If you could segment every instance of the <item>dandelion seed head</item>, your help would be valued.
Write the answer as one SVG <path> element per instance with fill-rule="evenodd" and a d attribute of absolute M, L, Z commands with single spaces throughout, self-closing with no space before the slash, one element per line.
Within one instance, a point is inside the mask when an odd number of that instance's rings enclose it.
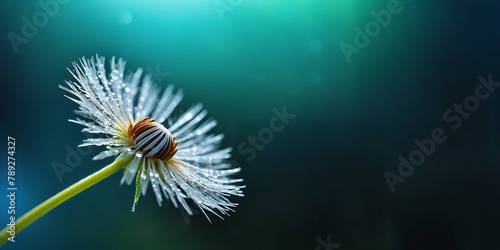
<path fill-rule="evenodd" d="M 79 146 L 106 146 L 105 150 L 96 155 L 93 159 L 98 160 L 115 156 L 129 160 L 120 183 L 130 185 L 135 179 L 136 187 L 136 194 L 134 198 L 133 211 L 141 194 L 145 195 L 149 185 L 161 207 L 164 198 L 177 207 L 179 203 L 188 214 L 192 214 L 191 206 L 197 206 L 206 216 L 206 210 L 220 217 L 226 214 L 238 205 L 228 200 L 229 196 L 243 196 L 241 180 L 230 177 L 239 172 L 240 168 L 229 168 L 230 164 L 226 162 L 230 157 L 231 148 L 220 149 L 220 144 L 224 135 L 209 134 L 210 130 L 216 125 L 216 121 L 209 117 L 202 104 L 196 104 L 176 118 L 172 116 L 184 95 L 181 89 L 174 92 L 174 86 L 170 85 L 163 92 L 154 84 L 151 75 L 142 76 L 142 69 L 137 69 L 134 73 L 124 74 L 125 60 L 111 58 L 109 75 L 105 70 L 105 58 L 97 56 L 89 59 L 83 58 L 73 65 L 74 70 L 69 71 L 77 81 L 66 81 L 67 85 L 59 87 L 71 94 L 68 98 L 80 106 L 75 113 L 81 117 L 70 121 L 84 126 L 83 132 L 101 136 L 84 140 Z M 163 124 L 167 119 L 169 124 Z"/>

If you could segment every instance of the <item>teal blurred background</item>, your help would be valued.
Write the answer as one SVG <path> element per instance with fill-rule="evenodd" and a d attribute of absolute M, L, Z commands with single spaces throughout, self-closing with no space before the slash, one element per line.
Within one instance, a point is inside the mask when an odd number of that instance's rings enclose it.
<path fill-rule="evenodd" d="M 0 2 L 1 103 L 2 107 L 1 137 L 16 137 L 17 185 L 17 214 L 22 214 L 57 192 L 108 164 L 112 160 L 90 161 L 101 148 L 93 148 L 60 181 L 51 166 L 56 162 L 64 164 L 68 148 L 73 149 L 85 138 L 80 126 L 68 122 L 77 106 L 65 98 L 58 85 L 72 78 L 66 68 L 83 56 L 124 57 L 130 71 L 142 66 L 163 88 L 172 83 L 186 93 L 181 105 L 185 109 L 195 102 L 202 102 L 219 124 L 214 131 L 226 134 L 223 144 L 234 148 L 233 163 L 242 167 L 246 197 L 233 199 L 240 204 L 231 216 L 221 220 L 213 216 L 211 225 L 202 214 L 188 217 L 170 204 L 158 207 L 150 189 L 132 213 L 134 186 L 119 186 L 120 174 L 116 174 L 60 206 L 20 233 L 5 249 L 330 249 L 320 244 L 329 240 L 341 244 L 337 249 L 500 249 L 499 140 L 500 93 L 494 92 L 454 131 L 442 118 L 444 112 L 474 93 L 480 75 L 500 81 L 500 21 L 498 1 L 402 0 L 386 27 L 382 26 L 366 46 L 347 58 L 339 46 L 343 42 L 354 45 L 356 27 L 362 29 L 375 19 L 370 13 L 393 8 L 394 0 L 309 0 L 287 1 L 241 0 L 85 1 L 81 0 L 51 1 L 4 0 Z M 437 127 L 445 129 L 448 138 L 404 182 L 395 184 L 396 191 L 392 193 L 384 176 L 385 171 L 397 172 L 399 154 L 405 157 L 416 148 L 413 140 L 429 138 L 432 130 Z M 284 109 L 297 116 L 253 157 L 237 148 L 270 124 L 274 109 Z M 0 220 L 7 224 L 6 159 L 0 170 Z M 40 26 L 23 39 L 23 18 Z M 7 142 L 1 144 L 2 160 L 6 158 Z"/>

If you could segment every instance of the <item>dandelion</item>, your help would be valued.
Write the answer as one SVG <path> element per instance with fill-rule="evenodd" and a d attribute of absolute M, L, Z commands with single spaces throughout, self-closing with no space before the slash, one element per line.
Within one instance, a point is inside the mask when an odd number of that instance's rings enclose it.
<path fill-rule="evenodd" d="M 74 70 L 70 71 L 77 82 L 66 81 L 67 86 L 59 87 L 69 93 L 66 97 L 78 104 L 80 108 L 74 112 L 81 117 L 70 121 L 84 126 L 82 132 L 93 134 L 97 137 L 84 140 L 80 147 L 93 146 L 106 146 L 105 150 L 96 155 L 93 159 L 97 160 L 117 156 L 114 162 L 71 186 L 34 208 L 18 220 L 16 232 L 18 232 L 60 204 L 77 194 L 122 169 L 124 173 L 120 183 L 130 185 L 135 180 L 136 189 L 132 209 L 134 210 L 141 194 L 145 195 L 150 185 L 160 207 L 165 199 L 171 201 L 176 208 L 179 204 L 188 214 L 193 215 L 192 208 L 197 206 L 209 220 L 206 210 L 222 218 L 238 204 L 229 201 L 228 196 L 243 196 L 241 180 L 230 177 L 239 172 L 241 168 L 232 168 L 227 161 L 230 157 L 231 148 L 220 149 L 220 144 L 223 138 L 222 134 L 209 134 L 210 130 L 216 126 L 216 121 L 209 117 L 202 104 L 197 104 L 176 116 L 176 109 L 183 97 L 182 89 L 175 91 L 171 84 L 163 92 L 154 84 L 150 75 L 142 77 L 142 68 L 130 74 L 125 74 L 125 60 L 111 58 L 109 77 L 106 71 L 104 58 L 97 56 L 88 60 L 84 58 L 80 59 L 80 64 L 73 63 Z M 0 244 L 4 244 L 8 236 L 7 228 L 0 233 Z"/>

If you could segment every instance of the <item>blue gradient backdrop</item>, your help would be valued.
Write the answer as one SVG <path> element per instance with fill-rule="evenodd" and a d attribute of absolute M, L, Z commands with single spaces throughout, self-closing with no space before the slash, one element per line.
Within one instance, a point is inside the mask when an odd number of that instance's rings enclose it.
<path fill-rule="evenodd" d="M 474 93 L 480 75 L 500 82 L 500 5 L 499 1 L 402 0 L 387 26 L 371 27 L 374 37 L 347 60 L 340 46 L 342 42 L 355 45 L 356 27 L 362 29 L 376 19 L 369 13 L 393 8 L 394 0 L 306 0 L 241 1 L 211 0 L 115 1 L 79 0 L 61 1 L 43 21 L 43 5 L 54 1 L 5 0 L 0 2 L 1 107 L 2 111 L 0 155 L 0 222 L 6 225 L 8 201 L 6 197 L 7 136 L 16 137 L 17 187 L 16 213 L 22 214 L 57 192 L 108 164 L 110 160 L 90 161 L 100 149 L 96 148 L 59 181 L 52 167 L 55 162 L 66 164 L 67 147 L 74 149 L 85 137 L 80 126 L 68 122 L 77 106 L 65 98 L 58 85 L 72 78 L 66 68 L 82 56 L 101 55 L 123 57 L 131 70 L 141 67 L 149 69 L 164 88 L 172 82 L 186 93 L 182 108 L 201 101 L 219 123 L 215 131 L 227 135 L 223 145 L 235 148 L 233 160 L 243 168 L 241 175 L 247 187 L 236 212 L 224 220 L 213 217 L 211 225 L 202 214 L 187 218 L 169 203 L 159 208 L 150 190 L 141 200 L 135 212 L 131 212 L 134 187 L 119 185 L 120 174 L 114 175 L 55 209 L 18 235 L 15 243 L 6 244 L 4 249 L 327 249 L 320 244 L 329 239 L 340 244 L 339 249 L 500 249 L 500 175 L 499 92 L 494 92 L 454 131 L 442 117 L 444 112 Z M 384 176 L 386 170 L 398 174 L 399 154 L 406 158 L 416 147 L 413 140 L 429 138 L 432 130 L 439 127 L 445 130 L 447 139 L 392 192 Z M 239 145 L 269 126 L 274 110 L 285 108 L 296 117 L 249 161 L 250 153 L 238 151 Z M 38 24 L 37 32 L 17 46 L 9 38 L 10 34 L 23 35 L 23 17 Z"/>

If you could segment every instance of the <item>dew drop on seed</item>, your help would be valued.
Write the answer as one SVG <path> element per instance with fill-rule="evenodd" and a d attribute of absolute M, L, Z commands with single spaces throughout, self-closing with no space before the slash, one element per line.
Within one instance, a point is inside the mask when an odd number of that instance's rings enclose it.
<path fill-rule="evenodd" d="M 111 78 L 114 79 L 118 79 L 119 75 L 119 74 L 118 70 L 114 69 L 111 73 Z"/>

